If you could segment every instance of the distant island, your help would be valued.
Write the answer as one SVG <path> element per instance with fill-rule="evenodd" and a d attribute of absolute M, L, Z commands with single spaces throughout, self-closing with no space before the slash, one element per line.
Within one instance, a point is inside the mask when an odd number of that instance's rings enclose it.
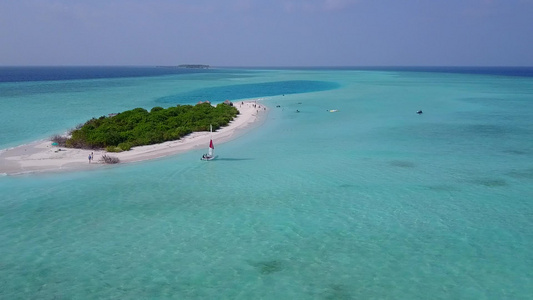
<path fill-rule="evenodd" d="M 204 131 L 209 131 L 211 124 L 214 131 L 227 125 L 240 113 L 229 100 L 214 107 L 207 101 L 192 105 L 179 105 L 165 109 L 161 107 L 154 107 L 149 112 L 143 108 L 137 108 L 120 113 L 92 119 L 72 130 L 69 137 L 61 136 L 52 136 L 52 141 L 63 147 L 87 149 L 104 149 L 109 152 L 127 151 L 136 146 L 151 145 L 179 139 L 193 132 Z"/>
<path fill-rule="evenodd" d="M 195 64 L 181 64 L 183 65 L 178 65 L 178 67 L 183 68 L 188 68 L 203 69 L 207 69 L 211 67 L 209 65 Z"/>
<path fill-rule="evenodd" d="M 199 69 L 209 69 L 210 67 L 209 65 L 197 64 L 180 64 L 182 65 L 174 66 L 158 66 L 156 67 L 163 68 L 182 68 Z"/>

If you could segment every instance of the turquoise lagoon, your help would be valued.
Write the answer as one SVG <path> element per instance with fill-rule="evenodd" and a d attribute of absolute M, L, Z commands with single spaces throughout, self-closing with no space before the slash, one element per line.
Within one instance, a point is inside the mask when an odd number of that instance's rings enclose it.
<path fill-rule="evenodd" d="M 224 100 L 259 99 L 270 108 L 264 123 L 232 141 L 217 146 L 218 161 L 200 162 L 201 150 L 159 159 L 80 172 L 0 176 L 0 299 L 531 299 L 533 291 L 533 77 L 392 70 L 310 69 L 293 70 L 221 69 L 206 72 L 130 77 L 6 82 L 0 83 L 0 148 L 11 147 L 61 133 L 90 118 L 134 108 L 196 103 L 199 99 L 219 102 Z"/>

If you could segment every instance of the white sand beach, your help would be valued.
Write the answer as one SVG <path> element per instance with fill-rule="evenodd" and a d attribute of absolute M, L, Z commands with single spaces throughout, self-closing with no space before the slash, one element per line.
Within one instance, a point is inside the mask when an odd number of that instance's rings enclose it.
<path fill-rule="evenodd" d="M 42 140 L 12 148 L 0 150 L 0 174 L 11 175 L 39 172 L 46 172 L 69 171 L 96 168 L 107 165 L 100 160 L 103 155 L 107 155 L 119 158 L 121 164 L 153 159 L 177 154 L 196 149 L 207 148 L 211 135 L 216 145 L 229 141 L 245 133 L 250 129 L 263 122 L 269 109 L 256 100 L 234 102 L 234 106 L 241 112 L 228 126 L 221 128 L 211 134 L 207 132 L 194 132 L 179 140 L 152 145 L 135 147 L 128 151 L 117 153 L 109 153 L 104 150 L 77 149 L 52 146 L 52 140 Z M 88 155 L 92 152 L 94 156 L 93 162 L 89 163 Z"/>

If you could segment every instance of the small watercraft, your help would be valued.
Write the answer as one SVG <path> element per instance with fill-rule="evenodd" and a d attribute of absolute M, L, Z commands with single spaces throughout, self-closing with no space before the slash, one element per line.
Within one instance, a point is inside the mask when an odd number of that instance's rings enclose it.
<path fill-rule="evenodd" d="M 213 141 L 211 136 L 208 151 L 208 153 L 204 154 L 203 155 L 201 159 L 202 160 L 207 161 L 215 159 L 217 156 L 214 155 L 214 148 Z M 210 129 L 211 135 L 212 136 L 212 125 L 210 125 Z"/>

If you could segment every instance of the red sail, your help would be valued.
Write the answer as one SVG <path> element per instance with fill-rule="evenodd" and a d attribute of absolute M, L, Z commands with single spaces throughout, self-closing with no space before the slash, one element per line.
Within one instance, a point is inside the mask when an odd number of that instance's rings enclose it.
<path fill-rule="evenodd" d="M 209 148 L 215 149 L 214 148 L 213 143 L 211 139 L 210 142 Z"/>

